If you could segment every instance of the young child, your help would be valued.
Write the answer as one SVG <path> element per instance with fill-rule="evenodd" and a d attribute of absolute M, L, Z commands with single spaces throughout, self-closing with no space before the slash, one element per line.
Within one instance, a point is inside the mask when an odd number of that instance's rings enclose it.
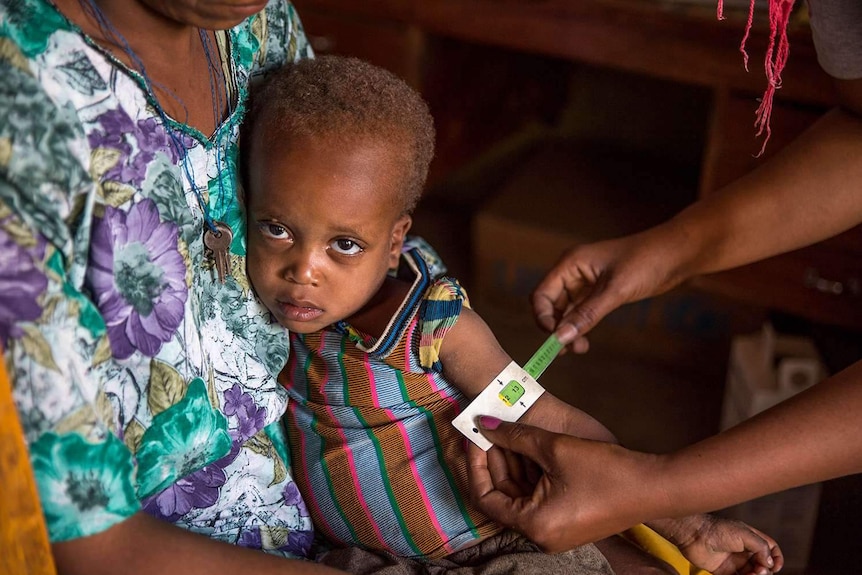
<path fill-rule="evenodd" d="M 317 529 L 337 548 L 322 560 L 357 573 L 397 573 L 465 567 L 488 573 L 675 573 L 671 568 L 618 536 L 562 554 L 543 554 L 534 544 L 484 517 L 468 502 L 465 440 L 450 422 L 510 361 L 484 322 L 470 308 L 466 294 L 456 280 L 441 276 L 440 261 L 426 245 L 406 238 L 433 153 L 434 125 L 423 99 L 392 74 L 355 59 L 324 57 L 288 66 L 271 77 L 254 95 L 243 137 L 243 160 L 248 228 L 248 273 L 254 289 L 277 321 L 291 332 L 291 355 L 281 378 L 291 397 L 286 420 L 295 476 Z M 715 566 L 726 560 L 741 569 L 757 550 L 765 561 L 764 551 L 745 544 L 736 553 L 719 551 L 718 540 L 759 541 L 767 554 L 775 542 L 766 543 L 741 524 L 700 517 L 673 526 L 685 530 L 698 557 Z M 590 416 L 545 393 L 522 419 L 548 429 L 606 441 L 615 438 Z M 527 480 L 528 473 L 512 460 L 512 473 Z M 765 564 L 751 562 L 751 572 Z"/>

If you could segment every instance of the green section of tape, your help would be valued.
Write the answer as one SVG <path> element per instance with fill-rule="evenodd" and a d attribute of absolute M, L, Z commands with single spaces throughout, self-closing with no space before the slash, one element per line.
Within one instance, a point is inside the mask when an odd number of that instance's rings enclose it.
<path fill-rule="evenodd" d="M 524 370 L 532 377 L 537 380 L 556 357 L 563 347 L 557 338 L 552 334 L 533 355 L 524 366 Z"/>

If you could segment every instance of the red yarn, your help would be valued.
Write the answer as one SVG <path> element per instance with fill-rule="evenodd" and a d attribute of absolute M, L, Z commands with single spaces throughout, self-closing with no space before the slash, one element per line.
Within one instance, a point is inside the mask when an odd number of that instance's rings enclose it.
<path fill-rule="evenodd" d="M 765 135 L 761 149 L 757 156 L 762 155 L 771 134 L 770 122 L 775 91 L 781 87 L 781 73 L 787 61 L 789 53 L 789 43 L 787 35 L 787 28 L 795 0 L 769 0 L 770 37 L 765 56 L 764 62 L 765 72 L 768 83 L 760 104 L 756 111 L 756 117 L 754 125 L 758 128 L 757 136 Z M 743 60 L 746 71 L 748 70 L 748 56 L 745 46 L 752 27 L 755 5 L 755 0 L 750 0 L 749 12 L 744 35 L 740 45 L 740 50 L 743 55 Z M 717 18 L 723 21 L 723 0 L 718 0 L 717 11 Z"/>

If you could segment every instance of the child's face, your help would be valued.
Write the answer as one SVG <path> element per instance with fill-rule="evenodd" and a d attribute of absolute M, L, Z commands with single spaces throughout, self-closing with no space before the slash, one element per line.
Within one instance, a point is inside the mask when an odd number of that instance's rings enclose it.
<path fill-rule="evenodd" d="M 401 176 L 389 147 L 380 143 L 359 142 L 352 144 L 320 138 L 304 138 L 290 145 L 269 140 L 256 142 L 249 172 L 249 189 L 246 194 L 248 226 L 248 272 L 253 286 L 264 304 L 284 327 L 298 333 L 311 333 L 355 314 L 377 293 L 389 270 L 397 265 L 404 238 L 411 222 L 410 217 L 401 213 L 401 202 L 397 201 Z"/>

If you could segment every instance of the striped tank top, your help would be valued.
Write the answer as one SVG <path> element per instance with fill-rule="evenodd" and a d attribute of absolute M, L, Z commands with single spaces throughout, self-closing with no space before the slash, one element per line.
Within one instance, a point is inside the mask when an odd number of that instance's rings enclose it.
<path fill-rule="evenodd" d="M 461 435 L 450 423 L 467 402 L 459 390 L 442 376 L 438 352 L 443 339 L 469 300 L 457 280 L 433 277 L 424 252 L 414 248 L 402 253 L 400 274 L 409 273 L 414 280 L 408 295 L 380 338 L 369 338 L 342 322 L 314 334 L 291 334 L 291 357 L 280 379 L 291 395 L 286 420 L 294 473 L 316 528 L 333 543 L 387 551 L 402 557 L 439 558 L 502 529 L 470 505 L 467 493 L 467 464 Z"/>

